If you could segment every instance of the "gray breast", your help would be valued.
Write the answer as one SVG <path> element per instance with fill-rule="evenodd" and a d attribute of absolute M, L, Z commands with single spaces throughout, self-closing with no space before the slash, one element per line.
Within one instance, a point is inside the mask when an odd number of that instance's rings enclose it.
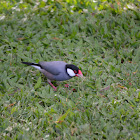
<path fill-rule="evenodd" d="M 57 81 L 62 81 L 71 79 L 73 77 L 71 77 L 65 72 L 61 73 L 63 72 L 59 73 L 58 75 L 54 75 L 54 79 Z"/>

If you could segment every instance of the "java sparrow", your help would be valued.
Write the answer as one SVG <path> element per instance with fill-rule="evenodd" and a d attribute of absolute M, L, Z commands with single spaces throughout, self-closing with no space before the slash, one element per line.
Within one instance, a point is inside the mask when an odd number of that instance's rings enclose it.
<path fill-rule="evenodd" d="M 60 61 L 53 61 L 49 62 L 43 61 L 38 63 L 23 62 L 21 63 L 35 67 L 37 69 L 44 74 L 47 78 L 48 83 L 52 86 L 55 91 L 56 91 L 57 88 L 51 83 L 51 80 L 62 81 L 71 79 L 71 78 L 76 76 L 79 77 L 83 77 L 83 75 L 81 71 L 78 67 L 72 64 L 67 64 L 66 62 Z"/>

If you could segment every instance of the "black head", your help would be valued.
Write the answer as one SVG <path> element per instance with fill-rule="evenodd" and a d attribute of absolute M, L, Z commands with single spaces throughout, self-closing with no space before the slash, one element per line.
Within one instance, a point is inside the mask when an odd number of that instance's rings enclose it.
<path fill-rule="evenodd" d="M 77 66 L 71 64 L 67 64 L 66 67 L 66 71 L 69 76 L 72 77 L 76 76 L 77 73 L 78 75 L 79 69 Z"/>

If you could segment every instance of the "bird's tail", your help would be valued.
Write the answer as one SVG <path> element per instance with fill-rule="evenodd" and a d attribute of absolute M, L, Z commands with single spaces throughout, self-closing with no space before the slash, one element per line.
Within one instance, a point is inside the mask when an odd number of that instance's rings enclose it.
<path fill-rule="evenodd" d="M 24 64 L 32 66 L 38 69 L 39 70 L 41 70 L 42 69 L 40 65 L 40 64 L 28 62 L 21 62 Z"/>

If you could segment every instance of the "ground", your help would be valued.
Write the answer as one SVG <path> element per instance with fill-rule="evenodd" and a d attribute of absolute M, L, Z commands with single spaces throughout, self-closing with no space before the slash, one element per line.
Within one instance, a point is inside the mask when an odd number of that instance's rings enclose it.
<path fill-rule="evenodd" d="M 21 139 L 26 140 L 30 139 L 34 140 L 38 139 L 42 140 L 49 139 L 104 139 L 112 140 L 119 139 L 133 139 L 138 140 L 140 133 L 140 75 L 139 71 L 140 61 L 140 36 L 139 27 L 140 13 L 138 7 L 140 2 L 131 0 L 126 2 L 122 1 L 111 2 L 109 1 L 99 1 L 95 2 L 83 1 L 44 1 L 12 1 L 0 1 L 0 80 L 0 139 Z M 77 65 L 82 71 L 84 78 L 73 78 L 68 81 L 53 83 L 58 85 L 57 91 L 53 91 L 52 87 L 47 83 L 47 79 L 37 70 L 31 67 L 23 65 L 21 61 L 29 62 L 50 61 L 56 61 L 59 60 Z M 63 85 L 69 84 L 68 88 Z"/>

